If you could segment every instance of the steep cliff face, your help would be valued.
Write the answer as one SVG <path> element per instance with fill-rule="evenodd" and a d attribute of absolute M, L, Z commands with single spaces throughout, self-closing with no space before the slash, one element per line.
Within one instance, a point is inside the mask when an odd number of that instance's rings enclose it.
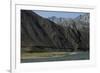
<path fill-rule="evenodd" d="M 51 21 L 48 19 L 44 18 L 40 16 L 34 12 L 30 10 L 21 10 L 21 46 L 22 50 L 31 51 L 72 51 L 76 49 L 81 48 L 80 43 L 82 42 L 81 39 L 81 34 L 80 30 L 78 30 L 75 24 L 76 23 L 74 23 L 69 26 L 65 27 L 57 24 L 52 21 Z M 85 46 L 84 48 L 86 48 Z"/>

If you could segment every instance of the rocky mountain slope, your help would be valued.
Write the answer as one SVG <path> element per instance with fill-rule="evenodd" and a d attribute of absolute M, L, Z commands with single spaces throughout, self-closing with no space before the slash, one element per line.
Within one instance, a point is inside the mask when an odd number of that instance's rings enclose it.
<path fill-rule="evenodd" d="M 51 19 L 44 18 L 40 16 L 34 12 L 30 10 L 21 10 L 21 45 L 22 51 L 32 51 L 30 52 L 35 51 L 35 52 L 38 51 L 78 51 L 80 50 L 85 51 L 89 50 L 89 30 L 88 32 L 89 27 L 87 27 L 79 26 L 82 28 L 80 29 L 77 27 L 78 21 L 71 20 L 70 24 L 67 23 L 69 23 L 67 20 L 65 24 L 64 22 L 64 25 L 61 25 L 50 20 Z M 66 23 L 66 26 L 63 26 L 65 25 Z M 79 23 L 81 24 L 80 21 Z"/>

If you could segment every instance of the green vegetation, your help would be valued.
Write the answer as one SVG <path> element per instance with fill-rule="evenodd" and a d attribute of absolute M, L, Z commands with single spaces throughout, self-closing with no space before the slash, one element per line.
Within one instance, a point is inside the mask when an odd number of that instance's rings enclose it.
<path fill-rule="evenodd" d="M 34 52 L 32 53 L 22 53 L 21 55 L 22 59 L 27 58 L 43 58 L 46 57 L 44 58 L 49 57 L 60 57 L 65 55 L 67 53 L 65 52 Z"/>

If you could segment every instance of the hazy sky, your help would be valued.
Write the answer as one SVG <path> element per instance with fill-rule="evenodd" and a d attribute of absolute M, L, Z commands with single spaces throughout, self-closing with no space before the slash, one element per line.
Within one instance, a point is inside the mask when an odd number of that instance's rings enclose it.
<path fill-rule="evenodd" d="M 59 18 L 59 17 L 68 18 L 72 18 L 72 19 L 77 17 L 77 16 L 85 14 L 86 13 L 78 12 L 62 12 L 50 11 L 40 11 L 36 10 L 38 11 L 33 11 L 43 17 L 47 17 L 45 18 L 55 16 Z"/>

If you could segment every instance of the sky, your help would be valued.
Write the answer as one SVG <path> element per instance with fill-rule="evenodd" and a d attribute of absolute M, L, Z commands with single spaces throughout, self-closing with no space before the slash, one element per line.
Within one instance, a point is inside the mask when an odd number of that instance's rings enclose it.
<path fill-rule="evenodd" d="M 48 18 L 49 17 L 56 16 L 58 18 L 62 17 L 65 18 L 72 18 L 73 19 L 79 16 L 80 15 L 82 15 L 86 13 L 78 12 L 64 12 L 58 11 L 60 12 L 52 11 L 40 11 L 38 10 L 36 11 L 37 10 L 33 11 L 43 17 Z"/>

